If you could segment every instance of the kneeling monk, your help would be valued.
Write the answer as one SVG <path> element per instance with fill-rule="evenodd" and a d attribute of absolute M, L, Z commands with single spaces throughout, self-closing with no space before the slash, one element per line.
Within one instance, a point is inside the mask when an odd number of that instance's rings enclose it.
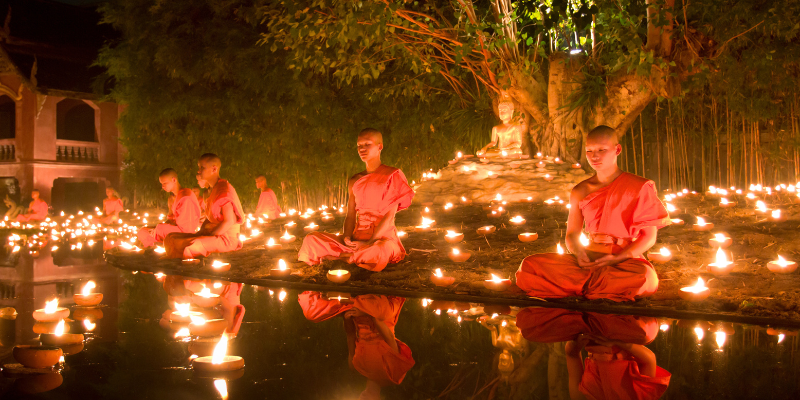
<path fill-rule="evenodd" d="M 370 271 L 382 271 L 390 262 L 395 263 L 403 259 L 406 253 L 398 237 L 395 225 L 395 213 L 406 208 L 411 204 L 414 194 L 403 173 L 399 169 L 383 165 L 380 160 L 380 155 L 383 145 L 381 133 L 374 129 L 368 128 L 361 131 L 358 138 L 358 151 L 360 158 L 366 163 L 366 170 L 351 177 L 348 184 L 349 190 L 348 209 L 342 237 L 324 233 L 314 232 L 305 237 L 297 259 L 311 265 L 315 265 L 326 259 L 344 259 Z"/>
<path fill-rule="evenodd" d="M 213 252 L 227 252 L 240 249 L 242 245 L 238 237 L 240 231 L 240 227 L 244 220 L 244 213 L 236 191 L 228 181 L 220 178 L 221 160 L 216 154 L 206 153 L 200 157 L 198 164 L 198 175 L 211 189 L 207 197 L 204 212 L 206 219 L 197 233 L 173 233 L 166 236 L 164 242 L 167 258 L 196 258 L 200 256 L 207 256 Z"/>
<path fill-rule="evenodd" d="M 159 180 L 163 190 L 171 194 L 169 201 L 169 214 L 166 222 L 155 225 L 155 227 L 145 227 L 139 230 L 138 234 L 138 238 L 144 248 L 151 247 L 157 242 L 161 242 L 168 234 L 177 232 L 188 233 L 195 233 L 200 225 L 200 217 L 202 212 L 198 201 L 193 192 L 187 188 L 182 188 L 178 180 L 177 172 L 171 168 L 167 168 L 162 171 L 159 176 Z"/>
<path fill-rule="evenodd" d="M 658 198 L 652 181 L 620 170 L 617 165 L 617 157 L 622 152 L 615 131 L 608 126 L 599 126 L 591 131 L 587 138 L 586 149 L 587 159 L 596 171 L 595 175 L 575 186 L 570 195 L 570 208 L 566 234 L 566 245 L 572 254 L 561 255 L 552 253 L 535 255 L 525 258 L 516 274 L 517 285 L 531 296 L 546 298 L 559 298 L 573 296 L 583 296 L 589 299 L 605 298 L 615 301 L 629 301 L 655 293 L 658 285 L 657 274 L 652 266 L 641 255 L 655 244 L 658 229 L 670 223 L 667 211 Z M 579 238 L 584 225 L 591 242 L 585 249 L 580 243 Z"/>
<path fill-rule="evenodd" d="M 107 187 L 105 191 L 106 191 L 107 198 L 103 200 L 103 216 L 99 217 L 102 224 L 113 224 L 119 219 L 119 215 L 124 209 L 123 201 L 119 197 L 116 191 L 112 187 Z"/>
<path fill-rule="evenodd" d="M 26 213 L 17 216 L 17 222 L 44 221 L 47 217 L 49 206 L 45 201 L 41 199 L 39 190 L 33 189 L 31 193 L 32 200 L 28 208 Z"/>

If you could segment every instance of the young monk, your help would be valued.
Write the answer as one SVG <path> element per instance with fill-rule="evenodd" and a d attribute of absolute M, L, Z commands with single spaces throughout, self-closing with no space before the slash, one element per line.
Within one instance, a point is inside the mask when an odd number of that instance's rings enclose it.
<path fill-rule="evenodd" d="M 658 286 L 657 274 L 651 264 L 641 255 L 655 244 L 658 229 L 670 223 L 667 211 L 658 198 L 653 181 L 622 171 L 617 167 L 617 157 L 622 152 L 615 131 L 608 126 L 599 126 L 588 134 L 586 146 L 587 159 L 597 174 L 575 186 L 570 195 L 570 208 L 566 233 L 566 245 L 572 254 L 539 254 L 525 258 L 516 274 L 517 285 L 531 296 L 546 298 L 559 298 L 573 296 L 583 296 L 589 299 L 603 298 L 618 302 L 629 301 L 654 294 Z M 580 243 L 579 238 L 584 226 L 591 243 L 585 249 Z"/>
<path fill-rule="evenodd" d="M 326 233 L 314 232 L 306 236 L 299 252 L 297 259 L 311 265 L 316 265 L 325 259 L 342 259 L 371 271 L 381 271 L 390 263 L 397 263 L 405 257 L 405 250 L 398 237 L 395 225 L 395 213 L 406 208 L 411 204 L 414 194 L 401 170 L 381 164 L 380 156 L 383 146 L 383 140 L 380 132 L 370 127 L 361 131 L 357 140 L 359 156 L 366 165 L 366 170 L 351 177 L 348 183 L 349 198 L 347 215 L 344 224 L 343 235 L 340 237 Z"/>
<path fill-rule="evenodd" d="M 124 210 L 123 202 L 118 196 L 115 190 L 107 186 L 106 191 L 107 198 L 103 200 L 103 215 L 100 219 L 101 224 L 111 224 L 115 222 L 119 219 L 119 213 Z"/>
<path fill-rule="evenodd" d="M 256 211 L 256 216 L 266 215 L 269 219 L 275 219 L 282 213 L 280 206 L 278 205 L 277 198 L 273 190 L 268 187 L 265 175 L 258 175 L 255 180 L 257 188 L 261 191 Z"/>
<path fill-rule="evenodd" d="M 172 167 L 162 170 L 159 176 L 159 181 L 163 190 L 171 195 L 168 201 L 170 211 L 166 223 L 160 223 L 152 227 L 144 227 L 138 231 L 138 238 L 144 248 L 153 246 L 155 243 L 163 241 L 167 234 L 175 232 L 190 233 L 195 233 L 200 225 L 200 216 L 202 213 L 198 200 L 189 188 L 182 188 L 178 180 L 178 174 Z"/>
<path fill-rule="evenodd" d="M 228 181 L 220 178 L 221 160 L 216 154 L 206 153 L 201 156 L 198 163 L 198 175 L 211 189 L 206 200 L 205 213 L 206 219 L 197 233 L 174 233 L 167 235 L 164 241 L 167 258 L 195 258 L 208 255 L 213 252 L 227 252 L 240 249 L 242 245 L 238 237 L 240 227 L 244 220 L 244 213 L 236 191 Z"/>
<path fill-rule="evenodd" d="M 47 217 L 49 206 L 44 200 L 40 199 L 40 192 L 36 189 L 32 189 L 31 194 L 32 200 L 25 214 L 17 215 L 17 222 L 40 221 L 44 221 Z"/>

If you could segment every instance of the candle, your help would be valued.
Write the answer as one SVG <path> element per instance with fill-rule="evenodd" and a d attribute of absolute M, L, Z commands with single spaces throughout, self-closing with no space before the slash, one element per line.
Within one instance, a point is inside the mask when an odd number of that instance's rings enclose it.
<path fill-rule="evenodd" d="M 269 238 L 266 243 L 265 246 L 267 250 L 279 250 L 283 247 L 280 243 L 276 243 L 275 239 L 273 238 Z"/>
<path fill-rule="evenodd" d="M 452 230 L 448 230 L 446 235 L 445 236 L 445 240 L 449 243 L 457 243 L 463 240 L 464 236 L 464 234 L 462 233 L 458 233 Z"/>
<path fill-rule="evenodd" d="M 270 269 L 270 276 L 277 278 L 283 278 L 287 277 L 291 275 L 291 269 L 287 267 L 286 263 L 283 259 L 279 259 L 277 264 L 277 268 Z"/>
<path fill-rule="evenodd" d="M 402 230 L 398 230 L 397 233 L 398 238 L 402 238 L 401 239 L 407 236 L 407 234 L 406 232 Z"/>
<path fill-rule="evenodd" d="M 45 345 L 56 346 L 69 345 L 81 343 L 83 342 L 84 338 L 83 334 L 78 334 L 64 333 L 64 320 L 61 320 L 53 333 L 45 333 L 40 335 L 40 342 Z"/>
<path fill-rule="evenodd" d="M 471 253 L 467 252 L 462 252 L 457 248 L 453 248 L 451 253 L 448 254 L 448 257 L 454 262 L 459 263 L 467 261 L 471 256 Z"/>
<path fill-rule="evenodd" d="M 338 269 L 336 270 L 329 270 L 327 274 L 327 279 L 332 282 L 337 283 L 341 283 L 345 282 L 350 279 L 351 275 L 350 271 Z"/>
<path fill-rule="evenodd" d="M 496 231 L 496 227 L 493 225 L 487 225 L 477 229 L 477 233 L 480 235 L 486 235 L 494 233 Z"/>
<path fill-rule="evenodd" d="M 50 368 L 56 365 L 63 356 L 63 352 L 59 347 L 53 346 L 25 345 L 16 345 L 13 349 L 12 353 L 15 360 L 27 368 L 38 369 Z"/>
<path fill-rule="evenodd" d="M 165 254 L 166 252 L 165 248 L 160 246 L 157 246 L 154 250 L 155 253 L 160 254 Z"/>
<path fill-rule="evenodd" d="M 293 229 L 297 224 L 293 221 L 291 221 L 283 225 L 288 232 L 289 229 Z"/>
<path fill-rule="evenodd" d="M 716 253 L 715 262 L 709 264 L 707 271 L 717 276 L 728 275 L 733 268 L 733 262 L 728 260 L 726 255 L 722 248 L 718 248 Z"/>
<path fill-rule="evenodd" d="M 471 204 L 472 202 L 472 200 L 465 198 L 467 197 L 462 196 L 461 199 L 461 203 L 464 204 Z"/>
<path fill-rule="evenodd" d="M 666 203 L 666 208 L 668 212 L 675 212 L 677 210 L 675 206 L 670 203 Z"/>
<path fill-rule="evenodd" d="M 191 316 L 202 317 L 204 314 L 198 311 L 190 311 L 190 303 L 180 303 L 174 302 L 175 310 L 170 315 L 170 321 L 177 323 L 186 323 L 191 322 Z"/>
<path fill-rule="evenodd" d="M 69 316 L 69 311 L 68 308 L 58 307 L 58 299 L 55 299 L 49 302 L 46 302 L 45 309 L 39 309 L 34 311 L 32 315 L 36 321 L 48 322 L 62 320 Z"/>
<path fill-rule="evenodd" d="M 727 208 L 727 207 L 731 207 L 736 205 L 736 202 L 731 202 L 727 200 L 728 199 L 724 197 L 720 199 L 720 207 Z"/>
<path fill-rule="evenodd" d="M 535 157 L 538 159 L 542 159 L 543 158 L 543 154 L 541 152 L 537 152 Z"/>
<path fill-rule="evenodd" d="M 765 213 L 769 210 L 768 209 L 766 205 L 763 201 L 759 200 L 756 203 L 756 211 L 760 213 Z"/>
<path fill-rule="evenodd" d="M 565 252 L 561 245 L 560 246 L 560 242 L 558 242 L 556 248 L 557 254 L 561 255 L 565 254 Z"/>
<path fill-rule="evenodd" d="M 543 168 L 547 165 L 546 164 L 544 161 L 540 161 L 536 163 L 536 166 L 539 168 Z"/>
<path fill-rule="evenodd" d="M 91 293 L 91 290 L 97 286 L 93 281 L 88 281 L 84 286 L 81 294 L 74 294 L 73 299 L 76 304 L 80 306 L 89 307 L 98 305 L 102 301 L 103 297 L 103 293 Z"/>
<path fill-rule="evenodd" d="M 210 319 L 206 320 L 205 318 L 196 316 L 190 316 L 191 321 L 188 326 L 190 335 L 202 337 L 212 337 L 220 335 L 224 333 L 228 324 L 226 320 L 220 318 L 216 319 Z"/>
<path fill-rule="evenodd" d="M 647 254 L 648 258 L 651 262 L 660 263 L 664 263 L 668 261 L 672 258 L 672 254 L 666 247 L 662 247 L 658 252 L 651 252 Z"/>
<path fill-rule="evenodd" d="M 223 333 L 211 356 L 197 357 L 192 362 L 192 367 L 194 371 L 205 372 L 222 372 L 238 370 L 244 368 L 244 361 L 242 357 L 226 355 L 228 338 L 227 333 Z"/>
<path fill-rule="evenodd" d="M 771 212 L 771 218 L 775 220 L 777 220 L 781 219 L 781 211 L 780 209 L 776 209 Z"/>
<path fill-rule="evenodd" d="M 573 169 L 577 169 L 581 168 L 581 164 L 579 163 L 575 163 L 571 165 L 572 170 Z"/>
<path fill-rule="evenodd" d="M 286 244 L 294 242 L 296 238 L 294 235 L 289 234 L 288 229 L 280 238 L 280 242 Z"/>
<path fill-rule="evenodd" d="M 225 272 L 231 269 L 231 264 L 217 260 L 214 260 L 211 265 L 212 270 L 215 272 Z"/>
<path fill-rule="evenodd" d="M 676 219 L 671 219 L 671 223 L 674 225 L 679 226 L 684 225 L 684 221 L 682 219 L 674 218 Z"/>
<path fill-rule="evenodd" d="M 320 227 L 313 222 L 310 223 L 310 224 L 304 227 L 304 231 L 306 232 L 310 232 L 317 231 L 319 228 Z"/>
<path fill-rule="evenodd" d="M 422 217 L 422 220 L 420 225 L 415 227 L 416 232 L 417 231 L 427 231 L 429 230 L 431 226 L 435 224 L 435 220 L 426 217 Z"/>
<path fill-rule="evenodd" d="M 193 294 L 192 299 L 193 302 L 200 307 L 213 307 L 220 303 L 219 295 L 211 293 L 210 289 L 203 284 L 200 292 Z"/>
<path fill-rule="evenodd" d="M 545 174 L 544 178 L 542 178 L 546 181 L 551 181 L 555 178 L 549 174 Z"/>
<path fill-rule="evenodd" d="M 591 242 L 587 236 L 586 237 L 585 233 L 581 232 L 581 233 L 579 236 L 579 243 L 584 247 L 588 247 Z"/>
<path fill-rule="evenodd" d="M 705 221 L 703 217 L 697 217 L 697 223 L 693 225 L 692 229 L 695 231 L 707 231 L 713 229 L 714 225 L 713 223 L 709 223 Z"/>
<path fill-rule="evenodd" d="M 532 242 L 538 239 L 538 233 L 531 233 L 525 232 L 527 233 L 522 233 L 518 235 L 518 239 L 522 242 Z"/>
<path fill-rule="evenodd" d="M 554 160 L 554 163 L 557 164 L 563 164 L 563 160 L 562 160 L 558 157 L 557 156 Z"/>
<path fill-rule="evenodd" d="M 705 299 L 709 297 L 710 293 L 709 288 L 705 286 L 705 281 L 699 276 L 695 285 L 681 288 L 679 293 L 681 298 L 685 300 L 692 301 L 700 301 Z"/>
<path fill-rule="evenodd" d="M 718 247 L 724 249 L 728 247 L 732 244 L 732 239 L 726 236 L 722 233 L 715 233 L 713 238 L 709 239 L 708 243 L 712 247 Z"/>
<path fill-rule="evenodd" d="M 767 266 L 769 270 L 775 273 L 785 274 L 794 272 L 797 268 L 797 263 L 793 261 L 788 261 L 784 258 L 778 254 L 778 260 L 768 262 Z"/>
<path fill-rule="evenodd" d="M 520 225 L 524 224 L 526 220 L 521 216 L 517 215 L 509 220 L 510 223 L 514 225 Z"/>
<path fill-rule="evenodd" d="M 448 286 L 454 283 L 455 277 L 450 277 L 444 276 L 440 268 L 436 268 L 434 272 L 431 276 L 431 282 L 438 286 Z"/>
<path fill-rule="evenodd" d="M 189 266 L 197 265 L 201 262 L 200 261 L 199 259 L 190 258 L 188 259 L 184 259 L 180 262 L 184 265 Z"/>
<path fill-rule="evenodd" d="M 507 289 L 511 284 L 510 279 L 503 279 L 494 274 L 491 274 L 491 279 L 485 280 L 484 283 L 484 287 L 490 290 L 497 291 L 503 291 Z"/>

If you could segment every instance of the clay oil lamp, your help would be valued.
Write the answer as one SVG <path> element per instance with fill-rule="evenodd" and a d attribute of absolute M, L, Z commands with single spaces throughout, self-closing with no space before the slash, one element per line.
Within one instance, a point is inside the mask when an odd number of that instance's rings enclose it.
<path fill-rule="evenodd" d="M 284 226 L 287 231 L 296 227 L 298 225 L 293 221 L 287 222 L 289 223 L 284 224 Z"/>
<path fill-rule="evenodd" d="M 283 259 L 279 259 L 276 268 L 270 269 L 270 276 L 274 278 L 285 278 L 291 275 L 291 269 L 287 267 L 286 263 Z"/>
<path fill-rule="evenodd" d="M 208 287 L 203 284 L 203 288 L 200 292 L 196 293 L 192 296 L 192 300 L 197 306 L 205 308 L 213 307 L 220 303 L 220 299 L 219 295 L 212 293 Z"/>
<path fill-rule="evenodd" d="M 689 301 L 701 301 L 709 297 L 710 293 L 709 288 L 705 286 L 704 280 L 699 276 L 695 285 L 681 288 L 679 294 L 681 299 Z"/>
<path fill-rule="evenodd" d="M 452 230 L 448 230 L 446 235 L 445 236 L 445 240 L 449 243 L 457 243 L 462 241 L 464 237 L 464 233 L 458 233 Z"/>
<path fill-rule="evenodd" d="M 171 312 L 169 317 L 171 322 L 182 323 L 187 323 L 191 322 L 191 317 L 202 317 L 204 314 L 198 311 L 190 311 L 190 303 L 180 303 L 174 302 L 175 311 Z"/>
<path fill-rule="evenodd" d="M 781 211 L 780 209 L 776 209 L 771 211 L 771 218 L 774 220 L 780 220 L 781 218 Z"/>
<path fill-rule="evenodd" d="M 521 233 L 518 235 L 518 239 L 522 242 L 532 242 L 537 240 L 538 238 L 538 233 L 534 233 L 526 232 L 525 233 Z"/>
<path fill-rule="evenodd" d="M 59 347 L 51 346 L 25 345 L 18 345 L 13 348 L 12 353 L 15 360 L 27 368 L 38 369 L 50 368 L 57 364 L 63 355 L 62 351 Z"/>
<path fill-rule="evenodd" d="M 215 272 L 225 272 L 229 271 L 231 267 L 230 263 L 223 262 L 218 260 L 214 260 L 211 265 L 211 270 Z"/>
<path fill-rule="evenodd" d="M 58 299 L 54 299 L 54 300 L 47 302 L 44 309 L 39 309 L 34 311 L 32 316 L 36 321 L 45 322 L 51 322 L 61 320 L 69 316 L 69 310 L 66 308 L 58 307 Z"/>
<path fill-rule="evenodd" d="M 732 244 L 732 239 L 724 234 L 722 233 L 715 233 L 713 238 L 709 239 L 708 243 L 711 247 L 724 249 L 728 247 Z"/>
<path fill-rule="evenodd" d="M 581 168 L 581 164 L 579 163 L 573 163 L 572 165 L 571 163 L 571 168 L 574 169 L 579 169 Z"/>
<path fill-rule="evenodd" d="M 453 205 L 453 204 L 448 202 L 448 203 L 445 204 L 443 208 L 445 212 L 448 211 L 452 210 L 454 206 Z"/>
<path fill-rule="evenodd" d="M 422 220 L 420 225 L 415 227 L 415 231 L 420 232 L 430 231 L 431 226 L 435 224 L 435 220 L 426 217 L 422 217 Z"/>
<path fill-rule="evenodd" d="M 778 254 L 778 259 L 774 261 L 769 261 L 767 265 L 768 269 L 772 272 L 780 274 L 786 274 L 794 272 L 797 268 L 797 263 L 793 261 L 788 261 L 784 258 Z"/>
<path fill-rule="evenodd" d="M 725 208 L 732 207 L 736 205 L 736 202 L 732 202 L 727 199 L 727 198 L 724 197 L 720 199 L 720 204 L 719 202 L 720 207 Z"/>
<path fill-rule="evenodd" d="M 565 253 L 565 252 L 559 241 L 556 247 L 556 253 L 560 255 L 566 254 Z"/>
<path fill-rule="evenodd" d="M 536 163 L 536 167 L 539 168 L 545 168 L 546 164 L 544 161 L 539 161 Z"/>
<path fill-rule="evenodd" d="M 326 275 L 328 280 L 334 283 L 343 283 L 350 279 L 351 273 L 346 270 L 338 269 L 336 270 L 329 270 Z"/>
<path fill-rule="evenodd" d="M 756 203 L 756 207 L 755 207 L 757 212 L 764 214 L 769 210 L 764 202 L 760 200 L 759 199 Z"/>
<path fill-rule="evenodd" d="M 289 234 L 288 229 L 280 238 L 280 242 L 284 244 L 292 243 L 296 240 L 296 236 Z"/>
<path fill-rule="evenodd" d="M 728 261 L 727 255 L 725 253 L 722 248 L 718 248 L 716 253 L 715 262 L 709 264 L 707 270 L 710 274 L 711 273 L 716 276 L 721 276 L 728 275 L 734 267 L 734 263 L 732 261 Z"/>
<path fill-rule="evenodd" d="M 98 320 L 103 318 L 104 316 L 102 309 L 91 307 L 80 307 L 74 309 L 72 313 L 72 319 L 79 320 L 88 319 L 94 321 Z"/>
<path fill-rule="evenodd" d="M 161 246 L 158 246 L 154 249 L 154 253 L 159 254 L 165 254 L 166 252 L 165 248 Z"/>
<path fill-rule="evenodd" d="M 494 274 L 491 274 L 491 279 L 485 280 L 483 283 L 485 288 L 495 291 L 505 291 L 511 284 L 511 279 L 503 279 Z"/>
<path fill-rule="evenodd" d="M 471 253 L 467 252 L 461 252 L 458 248 L 454 248 L 453 247 L 452 252 L 448 253 L 448 257 L 454 262 L 459 263 L 467 261 L 471 256 Z"/>
<path fill-rule="evenodd" d="M 203 317 L 191 316 L 191 322 L 188 326 L 190 335 L 202 337 L 211 337 L 223 334 L 228 324 L 226 320 L 222 319 L 211 319 L 207 320 Z"/>
<path fill-rule="evenodd" d="M 407 235 L 407 233 L 406 232 L 402 230 L 398 230 L 397 233 L 398 238 L 400 238 L 401 239 L 406 237 Z"/>
<path fill-rule="evenodd" d="M 215 373 L 239 370 L 244 368 L 244 361 L 242 357 L 226 355 L 228 339 L 227 334 L 223 333 L 211 356 L 197 357 L 192 362 L 192 370 L 203 373 Z"/>
<path fill-rule="evenodd" d="M 181 264 L 185 266 L 195 266 L 200 264 L 201 260 L 199 259 L 191 258 L 187 258 L 189 259 L 185 259 L 181 260 Z"/>
<path fill-rule="evenodd" d="M 477 229 L 477 234 L 485 236 L 493 233 L 496 231 L 496 227 L 493 225 L 487 225 Z"/>
<path fill-rule="evenodd" d="M 555 177 L 549 174 L 544 174 L 546 175 L 542 178 L 546 181 L 548 181 L 548 182 L 553 180 L 554 178 Z"/>
<path fill-rule="evenodd" d="M 707 231 L 713 229 L 714 225 L 713 223 L 709 223 L 705 221 L 705 219 L 701 217 L 697 217 L 697 222 L 693 225 L 692 229 L 695 231 Z"/>
<path fill-rule="evenodd" d="M 40 335 L 39 340 L 45 345 L 62 347 L 68 345 L 78 344 L 83 342 L 84 338 L 83 334 L 73 333 L 64 333 L 64 320 L 61 320 L 53 333 L 45 333 Z"/>
<path fill-rule="evenodd" d="M 537 152 L 535 156 L 536 158 L 541 160 L 544 157 L 542 153 L 541 152 Z"/>
<path fill-rule="evenodd" d="M 518 215 L 510 219 L 509 222 L 514 225 L 519 226 L 524 224 L 526 220 L 521 216 Z"/>
<path fill-rule="evenodd" d="M 319 229 L 319 225 L 317 225 L 313 222 L 310 223 L 310 224 L 304 227 L 304 231 L 308 233 L 316 231 Z"/>
<path fill-rule="evenodd" d="M 265 246 L 267 250 L 278 250 L 282 249 L 282 245 L 280 243 L 276 243 L 275 239 L 273 238 L 269 238 L 266 243 Z"/>
<path fill-rule="evenodd" d="M 558 157 L 557 156 L 554 160 L 554 163 L 560 165 L 564 163 L 565 162 Z"/>
<path fill-rule="evenodd" d="M 665 247 L 663 247 L 657 252 L 651 252 L 647 254 L 648 259 L 652 262 L 657 263 L 664 263 L 671 260 L 672 256 L 671 252 Z"/>
<path fill-rule="evenodd" d="M 88 281 L 84 286 L 81 294 L 74 294 L 73 299 L 76 304 L 80 306 L 87 307 L 92 307 L 98 305 L 102 301 L 103 297 L 103 293 L 91 293 L 91 290 L 96 287 L 94 281 Z"/>
<path fill-rule="evenodd" d="M 430 278 L 431 282 L 438 286 L 445 287 L 443 286 L 448 286 L 454 283 L 455 279 L 456 278 L 452 277 L 444 276 L 440 268 L 436 268 L 434 272 L 432 273 Z"/>
<path fill-rule="evenodd" d="M 680 226 L 684 225 L 684 221 L 681 219 L 676 218 L 670 220 L 672 225 Z"/>
<path fill-rule="evenodd" d="M 461 202 L 461 204 L 467 205 L 472 203 L 472 200 L 465 198 L 467 197 L 462 196 L 460 200 Z"/>
<path fill-rule="evenodd" d="M 487 171 L 487 178 L 497 178 L 499 175 L 496 173 L 492 171 Z"/>

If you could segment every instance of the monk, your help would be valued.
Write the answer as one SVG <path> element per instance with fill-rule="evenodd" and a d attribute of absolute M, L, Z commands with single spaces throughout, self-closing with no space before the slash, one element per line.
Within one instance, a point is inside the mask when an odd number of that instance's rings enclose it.
<path fill-rule="evenodd" d="M 265 175 L 258 175 L 255 179 L 256 185 L 260 192 L 259 200 L 257 206 L 256 213 L 255 211 L 256 216 L 266 215 L 267 219 L 273 219 L 278 218 L 282 211 L 277 201 L 277 198 L 273 190 L 268 187 Z"/>
<path fill-rule="evenodd" d="M 168 203 L 170 211 L 166 222 L 157 224 L 153 227 L 144 227 L 138 231 L 138 238 L 144 248 L 150 247 L 154 245 L 158 242 L 162 242 L 169 233 L 179 232 L 186 233 L 195 233 L 200 225 L 200 216 L 202 213 L 198 200 L 189 188 L 182 188 L 178 180 L 177 172 L 171 168 L 162 170 L 159 176 L 159 181 L 163 190 L 171 194 Z"/>
<path fill-rule="evenodd" d="M 530 296 L 545 298 L 560 298 L 572 296 L 582 296 L 588 299 L 609 299 L 616 302 L 629 301 L 654 294 L 658 286 L 658 277 L 652 265 L 641 255 L 655 244 L 657 229 L 670 224 L 668 212 L 658 198 L 653 181 L 619 170 L 616 159 L 622 150 L 615 131 L 607 126 L 599 126 L 588 134 L 586 146 L 587 159 L 597 173 L 574 187 L 570 196 L 570 208 L 566 233 L 566 244 L 571 253 L 562 255 L 551 253 L 530 256 L 524 259 L 516 274 L 516 284 Z M 580 243 L 579 237 L 584 226 L 591 242 L 585 249 Z"/>
<path fill-rule="evenodd" d="M 115 222 L 119 219 L 119 213 L 124 210 L 123 202 L 118 196 L 117 192 L 112 187 L 107 187 L 106 192 L 107 198 L 103 200 L 103 215 L 100 219 L 101 224 L 111 224 Z"/>
<path fill-rule="evenodd" d="M 45 220 L 47 217 L 49 206 L 44 200 L 40 199 L 40 192 L 36 189 L 32 189 L 31 194 L 32 200 L 25 214 L 17 215 L 17 222 L 41 221 Z"/>
<path fill-rule="evenodd" d="M 238 237 L 241 225 L 244 220 L 244 213 L 238 196 L 232 185 L 226 180 L 220 178 L 221 160 L 216 154 L 206 153 L 201 156 L 198 162 L 198 175 L 211 189 L 206 200 L 205 210 L 204 214 L 206 218 L 198 233 L 172 233 L 166 236 L 164 242 L 167 258 L 197 258 L 201 256 L 205 257 L 214 252 L 227 252 L 240 249 L 242 244 Z"/>
<path fill-rule="evenodd" d="M 405 299 L 400 297 L 379 295 L 360 295 L 350 300 L 329 299 L 318 292 L 304 292 L 297 297 L 305 317 L 312 322 L 319 323 L 341 314 L 344 319 L 344 327 L 347 337 L 349 366 L 367 378 L 367 385 L 359 400 L 380 399 L 381 388 L 392 384 L 399 385 L 403 380 L 406 374 L 415 364 L 410 348 L 404 343 L 396 338 L 394 332 Z"/>
<path fill-rule="evenodd" d="M 341 237 L 325 233 L 314 232 L 306 236 L 299 252 L 297 259 L 311 265 L 316 265 L 327 259 L 341 259 L 365 269 L 376 272 L 382 270 L 390 263 L 397 263 L 405 257 L 405 250 L 397 235 L 395 224 L 395 212 L 408 208 L 413 198 L 414 194 L 403 173 L 398 169 L 381 164 L 380 156 L 383 146 L 382 134 L 375 129 L 367 128 L 360 132 L 357 140 L 359 156 L 366 165 L 366 170 L 351 177 L 348 183 L 349 198 L 347 215 L 345 219 L 343 233 Z"/>

